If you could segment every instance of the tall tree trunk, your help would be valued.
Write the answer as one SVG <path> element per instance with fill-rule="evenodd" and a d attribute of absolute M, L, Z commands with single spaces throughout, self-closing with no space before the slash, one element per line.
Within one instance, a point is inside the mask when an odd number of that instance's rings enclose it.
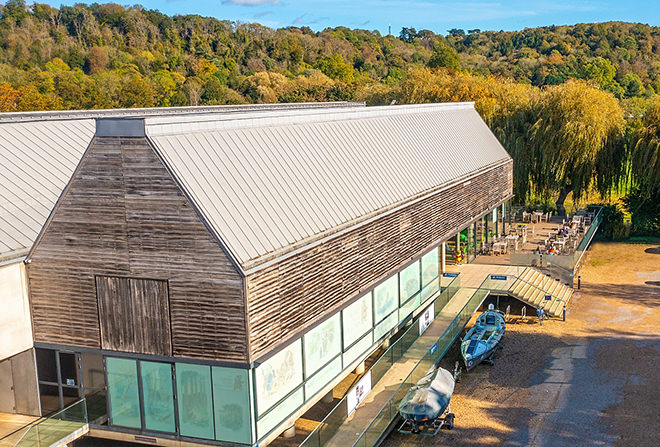
<path fill-rule="evenodd" d="M 571 190 L 570 186 L 566 185 L 560 190 L 559 195 L 556 202 L 558 213 L 559 215 L 564 216 L 566 215 L 566 211 L 564 205 L 564 203 L 567 197 Z"/>

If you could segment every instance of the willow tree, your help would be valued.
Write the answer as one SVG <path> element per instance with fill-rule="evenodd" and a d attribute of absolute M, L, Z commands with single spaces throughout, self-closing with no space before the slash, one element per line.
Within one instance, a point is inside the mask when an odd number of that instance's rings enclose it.
<path fill-rule="evenodd" d="M 558 209 L 563 215 L 565 200 L 570 192 L 577 200 L 593 184 L 603 193 L 619 179 L 619 166 L 608 166 L 606 160 L 621 158 L 621 143 L 624 127 L 624 114 L 619 102 L 611 93 L 602 91 L 583 81 L 569 81 L 561 85 L 550 87 L 543 91 L 535 108 L 536 120 L 529 130 L 529 144 L 532 151 L 533 169 L 529 170 L 530 178 L 536 192 L 547 197 L 555 195 Z M 621 165 L 622 158 L 615 163 Z"/>
<path fill-rule="evenodd" d="M 660 235 L 660 97 L 656 96 L 652 100 L 641 121 L 640 125 L 632 134 L 630 148 L 630 171 L 631 187 L 629 192 L 623 199 L 623 203 L 632 216 L 633 232 L 640 234 Z"/>
<path fill-rule="evenodd" d="M 650 194 L 655 189 L 660 189 L 660 97 L 656 96 L 644 116 L 641 127 L 634 133 L 632 138 L 631 165 L 630 165 L 633 183 L 637 187 L 646 195 Z"/>

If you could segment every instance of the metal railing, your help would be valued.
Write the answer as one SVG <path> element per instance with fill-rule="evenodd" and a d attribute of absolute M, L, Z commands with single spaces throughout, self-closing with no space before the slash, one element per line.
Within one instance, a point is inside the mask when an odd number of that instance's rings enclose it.
<path fill-rule="evenodd" d="M 448 350 L 472 316 L 491 291 L 485 287 L 488 280 L 484 280 L 457 314 L 453 315 L 453 321 L 439 338 L 435 345 L 424 355 L 371 422 L 352 445 L 354 447 L 368 447 L 378 444 L 382 437 L 387 434 L 392 423 L 398 415 L 398 406 L 411 387 L 417 383 L 431 368 L 435 366 Z"/>
<path fill-rule="evenodd" d="M 412 345 L 420 336 L 418 322 L 414 323 L 392 344 L 370 368 L 371 373 L 372 387 L 378 383 L 395 362 L 402 358 Z M 300 445 L 300 447 L 321 447 L 334 436 L 353 410 L 348 408 L 347 397 L 345 396 L 338 403 Z M 460 288 L 460 276 L 452 277 L 448 285 L 441 291 L 433 302 L 434 308 L 434 314 L 438 315 Z"/>
<path fill-rule="evenodd" d="M 16 432 L 11 437 L 3 438 L 0 445 L 16 447 L 48 447 L 66 439 L 77 432 L 85 431 L 89 423 L 101 422 L 106 416 L 105 391 L 100 391 L 89 395 L 59 411 L 39 420 L 23 429 Z"/>

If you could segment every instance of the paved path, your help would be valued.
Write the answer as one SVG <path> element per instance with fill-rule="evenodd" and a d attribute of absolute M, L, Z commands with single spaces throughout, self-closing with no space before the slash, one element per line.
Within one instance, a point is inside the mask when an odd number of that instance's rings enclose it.
<path fill-rule="evenodd" d="M 574 344 L 557 348 L 551 353 L 549 365 L 533 377 L 528 407 L 533 415 L 524 429 L 519 429 L 505 445 L 509 446 L 552 447 L 576 447 L 588 439 L 591 446 L 613 446 L 614 439 L 601 424 L 601 417 L 604 410 L 618 401 L 617 393 L 623 383 L 621 379 L 610 377 L 595 368 L 591 354 L 594 350 L 593 344 L 582 338 L 574 340 Z"/>
<path fill-rule="evenodd" d="M 519 276 L 526 267 L 522 266 L 505 266 L 499 265 L 477 264 L 473 263 L 471 264 L 455 265 L 447 266 L 448 272 L 460 273 L 460 281 L 461 287 L 467 287 L 478 288 L 487 276 L 492 274 L 499 275 L 508 275 Z"/>

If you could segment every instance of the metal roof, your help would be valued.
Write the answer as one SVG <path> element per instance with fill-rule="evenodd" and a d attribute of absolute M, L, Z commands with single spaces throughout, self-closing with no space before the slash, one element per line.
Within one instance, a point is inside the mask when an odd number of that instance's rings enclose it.
<path fill-rule="evenodd" d="M 148 137 L 217 236 L 245 271 L 342 229 L 357 225 L 375 215 L 414 199 L 490 166 L 509 161 L 510 157 L 475 110 L 472 103 L 452 103 L 325 110 L 252 112 L 211 116 L 181 117 L 159 117 L 145 120 Z"/>
<path fill-rule="evenodd" d="M 0 261 L 22 257 L 28 252 L 93 137 L 95 130 L 95 123 L 93 119 L 79 119 L 77 120 L 54 120 L 35 122 L 12 122 L 0 121 L 0 212 Z"/>

